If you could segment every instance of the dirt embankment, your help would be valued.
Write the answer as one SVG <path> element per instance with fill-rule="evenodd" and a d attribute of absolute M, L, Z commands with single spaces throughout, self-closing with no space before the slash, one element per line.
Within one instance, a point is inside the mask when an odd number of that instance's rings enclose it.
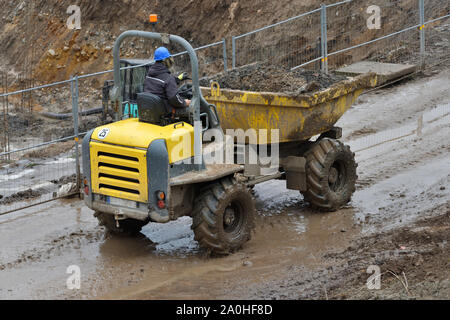
<path fill-rule="evenodd" d="M 0 46 L 4 67 L 13 65 L 15 71 L 26 73 L 26 78 L 31 76 L 44 82 L 67 79 L 72 75 L 105 70 L 112 67 L 112 47 L 117 36 L 125 30 L 153 30 L 148 21 L 148 15 L 155 12 L 160 16 L 157 30 L 179 35 L 189 40 L 195 46 L 211 43 L 233 35 L 240 34 L 289 17 L 295 13 L 307 11 L 317 6 L 318 2 L 314 0 L 307 1 L 287 0 L 273 4 L 260 0 L 250 3 L 238 0 L 214 1 L 210 0 L 204 1 L 199 5 L 192 1 L 175 0 L 168 2 L 157 0 L 147 1 L 127 0 L 115 1 L 111 0 L 79 1 L 64 0 L 56 2 L 50 2 L 42 0 L 32 1 L 22 1 L 0 0 L 3 16 L 0 22 Z M 149 58 L 154 48 L 143 41 L 132 40 L 123 45 L 122 55 L 126 57 L 140 56 Z M 81 12 L 81 30 L 68 30 L 67 22 L 70 15 L 67 11 L 72 4 L 79 5 Z"/>
<path fill-rule="evenodd" d="M 174 0 L 169 2 L 157 0 L 146 1 L 130 0 L 96 0 L 92 1 L 84 0 L 75 1 L 67 0 L 49 2 L 44 0 L 24 1 L 0 0 L 3 15 L 0 21 L 0 54 L 3 66 L 12 73 L 23 72 L 26 78 L 33 78 L 43 82 L 67 79 L 72 75 L 106 70 L 112 68 L 112 47 L 117 36 L 126 30 L 153 30 L 147 21 L 149 13 L 156 13 L 161 17 L 156 31 L 180 35 L 196 46 L 204 45 L 239 35 L 317 8 L 323 3 L 329 4 L 337 2 L 333 0 L 320 1 L 316 0 L 285 0 L 274 2 L 259 0 L 252 1 L 232 0 L 221 1 L 205 0 L 199 5 L 193 1 Z M 366 5 L 365 1 L 358 0 L 337 9 L 330 9 L 330 23 L 328 47 L 330 52 L 343 46 L 351 44 L 353 40 L 365 40 L 399 30 L 407 24 L 416 23 L 417 1 L 403 1 L 393 6 L 392 10 L 382 10 L 382 20 L 386 21 L 383 30 L 360 30 L 369 16 L 362 8 Z M 282 63 L 299 55 L 317 58 L 316 39 L 320 32 L 320 20 L 316 16 L 310 21 L 305 18 L 300 24 L 287 24 L 271 33 L 263 32 L 239 41 L 240 59 L 247 55 L 251 58 L 265 50 L 275 50 Z M 123 43 L 122 57 L 150 58 L 154 48 L 151 43 L 135 39 Z M 67 22 L 70 15 L 67 11 L 72 4 L 79 5 L 81 12 L 81 30 L 68 30 Z M 437 8 L 427 7 L 429 13 L 436 14 L 438 9 L 442 7 L 441 14 L 450 8 L 444 4 L 429 4 Z M 390 8 L 390 1 L 380 0 L 376 2 L 384 8 Z M 221 58 L 222 51 L 213 53 Z M 353 59 L 350 51 L 346 59 Z M 351 34 L 357 34 L 357 38 L 353 39 Z M 298 31 L 308 29 L 300 35 Z M 362 54 L 368 56 L 370 51 Z"/>

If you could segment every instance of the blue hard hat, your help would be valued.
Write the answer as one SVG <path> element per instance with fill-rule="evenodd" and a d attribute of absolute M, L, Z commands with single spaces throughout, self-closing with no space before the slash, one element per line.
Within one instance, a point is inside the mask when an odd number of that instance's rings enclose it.
<path fill-rule="evenodd" d="M 156 49 L 154 55 L 154 60 L 157 61 L 161 61 L 171 57 L 171 55 L 167 48 L 163 47 L 160 47 Z"/>

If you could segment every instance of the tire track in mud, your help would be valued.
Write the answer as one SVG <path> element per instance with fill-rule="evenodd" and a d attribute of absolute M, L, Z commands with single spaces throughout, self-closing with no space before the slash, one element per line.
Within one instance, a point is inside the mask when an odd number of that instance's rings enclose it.
<path fill-rule="evenodd" d="M 73 232 L 69 234 L 60 236 L 43 244 L 38 248 L 37 248 L 22 252 L 19 257 L 12 261 L 0 261 L 0 271 L 7 269 L 18 268 L 23 264 L 40 262 L 51 259 L 54 255 L 60 255 L 63 253 L 67 253 L 68 250 L 77 250 L 90 244 L 100 241 L 104 238 L 104 229 L 100 229 L 94 230 L 87 231 L 81 230 Z"/>
<path fill-rule="evenodd" d="M 158 281 L 154 284 L 153 280 L 147 281 L 145 279 L 136 285 L 125 288 L 122 288 L 112 294 L 99 297 L 99 299 L 137 299 L 147 295 L 151 295 L 151 291 L 157 290 L 163 287 L 167 287 L 184 279 L 194 278 L 192 277 L 198 278 L 205 274 L 213 272 L 220 273 L 228 273 L 237 270 L 242 267 L 242 263 L 235 263 L 231 265 L 216 265 L 212 264 L 199 267 L 189 268 L 177 275 L 171 275 L 167 277 L 167 279 Z"/>

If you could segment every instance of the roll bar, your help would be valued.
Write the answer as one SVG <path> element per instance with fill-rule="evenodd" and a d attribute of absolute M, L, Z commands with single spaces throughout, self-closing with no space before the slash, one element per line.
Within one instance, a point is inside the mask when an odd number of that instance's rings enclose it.
<path fill-rule="evenodd" d="M 201 152 L 202 145 L 200 117 L 200 102 L 203 97 L 202 97 L 199 85 L 198 59 L 193 48 L 187 40 L 179 36 L 152 32 L 133 30 L 123 32 L 116 40 L 113 48 L 114 70 L 114 86 L 110 93 L 111 100 L 118 106 L 117 120 L 121 120 L 123 112 L 121 89 L 120 64 L 120 46 L 125 39 L 131 37 L 137 37 L 155 40 L 159 40 L 164 44 L 168 44 L 172 42 L 179 44 L 186 50 L 190 58 L 192 74 L 192 80 L 193 96 L 190 107 L 193 111 L 194 129 L 194 139 L 195 161 L 196 163 L 201 162 Z"/>

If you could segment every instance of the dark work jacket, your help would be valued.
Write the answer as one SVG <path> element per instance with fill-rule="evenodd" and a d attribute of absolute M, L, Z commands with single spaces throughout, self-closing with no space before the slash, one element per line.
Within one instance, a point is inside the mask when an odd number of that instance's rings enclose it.
<path fill-rule="evenodd" d="M 168 106 L 179 108 L 187 107 L 184 99 L 179 96 L 177 83 L 175 78 L 164 64 L 160 62 L 157 62 L 150 66 L 148 73 L 144 82 L 144 92 L 148 92 L 156 95 L 165 101 Z"/>

